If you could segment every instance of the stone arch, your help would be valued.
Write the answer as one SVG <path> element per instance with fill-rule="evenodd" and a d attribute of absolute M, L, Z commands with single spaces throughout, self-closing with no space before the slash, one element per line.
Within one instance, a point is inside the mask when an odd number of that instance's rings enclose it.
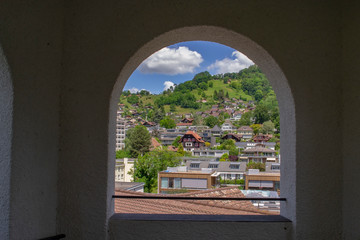
<path fill-rule="evenodd" d="M 120 95 L 126 82 L 134 70 L 150 55 L 164 47 L 181 42 L 198 40 L 216 42 L 233 48 L 243 53 L 256 63 L 266 75 L 270 82 L 276 94 L 279 103 L 280 113 L 280 119 L 282 135 L 281 140 L 281 158 L 286 160 L 282 161 L 281 176 L 281 196 L 287 198 L 287 202 L 282 204 L 281 215 L 285 216 L 294 221 L 295 221 L 295 195 L 296 161 L 295 156 L 296 136 L 295 107 L 291 89 L 285 76 L 280 67 L 277 63 L 267 51 L 252 40 L 236 32 L 224 28 L 211 26 L 194 26 L 176 29 L 165 33 L 155 38 L 140 48 L 128 61 L 121 71 L 114 86 L 110 99 L 109 120 L 109 151 L 108 194 L 109 198 L 113 194 L 114 186 L 114 164 L 113 164 L 115 144 L 115 118 L 118 98 Z M 109 209 L 110 213 L 113 210 Z"/>
<path fill-rule="evenodd" d="M 10 186 L 11 164 L 12 125 L 13 105 L 13 90 L 10 72 L 5 56 L 0 45 L 0 184 L 0 239 L 9 239 L 9 233 L 10 223 L 9 219 L 10 213 Z"/>

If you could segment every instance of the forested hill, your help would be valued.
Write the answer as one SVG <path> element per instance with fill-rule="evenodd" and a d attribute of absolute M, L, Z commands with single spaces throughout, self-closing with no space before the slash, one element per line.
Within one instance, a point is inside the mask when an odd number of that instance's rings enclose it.
<path fill-rule="evenodd" d="M 264 107 L 270 116 L 274 114 L 278 115 L 278 104 L 273 90 L 269 82 L 265 76 L 255 64 L 248 68 L 244 69 L 237 73 L 229 73 L 213 75 L 206 71 L 196 74 L 193 79 L 177 85 L 173 88 L 167 90 L 160 94 L 151 94 L 147 91 L 143 90 L 137 93 L 131 93 L 128 91 L 124 91 L 120 98 L 120 104 L 125 104 L 125 110 L 136 109 L 145 118 L 151 109 L 162 109 L 163 113 L 172 112 L 176 115 L 187 113 L 191 113 L 209 110 L 214 105 L 221 105 L 225 102 L 239 103 L 238 109 L 251 105 Z"/>

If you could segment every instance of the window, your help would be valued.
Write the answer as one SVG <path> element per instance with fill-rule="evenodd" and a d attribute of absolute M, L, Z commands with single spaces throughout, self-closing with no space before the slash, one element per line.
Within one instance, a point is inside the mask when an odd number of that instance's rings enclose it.
<path fill-rule="evenodd" d="M 240 165 L 238 164 L 230 164 L 230 169 L 239 169 Z"/>
<path fill-rule="evenodd" d="M 218 168 L 218 164 L 216 162 L 215 164 L 211 163 L 208 165 L 208 168 Z"/>
<path fill-rule="evenodd" d="M 200 163 L 191 163 L 190 166 L 190 168 L 200 168 Z"/>
<path fill-rule="evenodd" d="M 168 178 L 161 178 L 161 188 L 168 188 L 168 180 L 169 182 Z"/>

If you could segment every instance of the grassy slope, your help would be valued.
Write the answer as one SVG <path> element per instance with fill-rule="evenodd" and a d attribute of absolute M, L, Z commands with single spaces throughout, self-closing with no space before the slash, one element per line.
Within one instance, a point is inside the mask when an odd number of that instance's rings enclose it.
<path fill-rule="evenodd" d="M 208 88 L 208 90 L 204 91 L 206 95 L 206 99 L 209 101 L 212 101 L 212 97 L 214 93 L 215 89 L 217 91 L 223 89 L 225 93 L 228 92 L 230 98 L 234 98 L 239 99 L 240 95 L 244 100 L 245 98 L 248 100 L 253 100 L 252 96 L 247 95 L 241 90 L 236 90 L 232 88 L 231 88 L 229 84 L 224 84 L 222 80 L 211 80 L 208 82 L 213 82 L 213 86 L 212 88 Z M 201 109 L 196 109 L 182 108 L 178 106 L 176 106 L 176 112 L 177 114 L 181 114 L 200 111 L 204 111 L 209 109 L 212 107 L 203 103 Z M 149 95 L 151 96 L 146 96 L 140 97 L 140 99 L 143 103 L 144 105 L 149 104 L 147 103 L 153 104 L 155 100 L 161 96 L 162 95 Z M 201 95 L 198 95 L 198 89 L 196 89 L 191 92 L 196 98 L 197 100 L 202 99 Z M 124 97 L 121 97 L 123 103 L 124 103 L 130 107 L 130 110 L 132 107 L 127 102 Z M 169 112 L 170 107 L 171 106 L 167 105 L 165 107 L 165 112 Z M 232 80 L 235 81 L 240 81 L 238 80 Z"/>

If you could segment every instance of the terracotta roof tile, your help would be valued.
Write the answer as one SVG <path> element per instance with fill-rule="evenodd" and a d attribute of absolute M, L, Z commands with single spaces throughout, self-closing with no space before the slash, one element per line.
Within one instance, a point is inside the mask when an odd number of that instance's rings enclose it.
<path fill-rule="evenodd" d="M 258 209 L 249 201 L 214 200 L 179 200 L 157 199 L 115 199 L 115 213 L 134 213 L 157 214 L 200 214 L 223 215 L 262 215 L 275 214 L 270 212 Z M 220 188 L 202 191 L 180 194 L 176 194 L 176 196 L 207 197 L 222 197 L 226 198 L 231 197 L 245 197 L 241 191 L 236 187 L 227 187 L 225 188 Z M 124 191 L 115 191 L 116 195 L 148 195 L 165 196 L 162 194 L 154 194 Z"/>

